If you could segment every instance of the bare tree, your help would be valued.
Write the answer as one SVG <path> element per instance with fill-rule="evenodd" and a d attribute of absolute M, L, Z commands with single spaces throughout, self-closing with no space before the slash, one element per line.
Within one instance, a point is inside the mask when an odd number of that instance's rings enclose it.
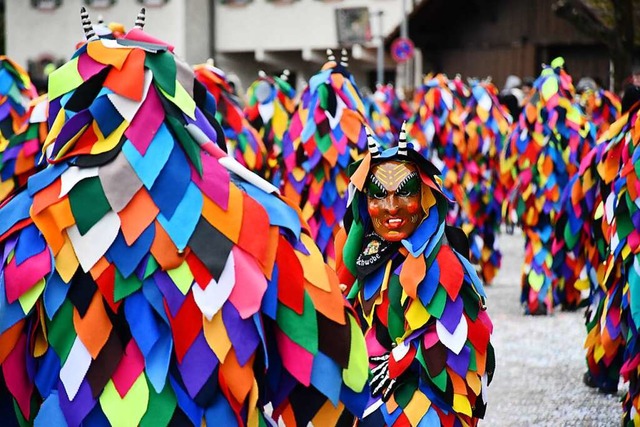
<path fill-rule="evenodd" d="M 616 91 L 620 91 L 625 78 L 631 73 L 634 48 L 634 0 L 557 0 L 553 6 L 554 12 L 560 17 L 570 22 L 580 31 L 603 43 L 607 46 L 614 69 L 614 87 Z"/>

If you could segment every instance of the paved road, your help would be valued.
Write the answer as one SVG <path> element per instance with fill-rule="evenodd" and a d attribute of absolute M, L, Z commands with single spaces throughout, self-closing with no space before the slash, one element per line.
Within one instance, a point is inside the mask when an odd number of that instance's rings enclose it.
<path fill-rule="evenodd" d="M 584 324 L 584 310 L 572 313 L 557 311 L 553 316 L 539 317 L 523 316 L 519 303 L 520 270 L 523 257 L 523 238 L 519 235 L 510 236 L 503 234 L 500 241 L 503 252 L 503 266 L 493 285 L 487 288 L 489 312 L 494 324 L 493 342 L 496 352 L 497 367 L 493 381 L 488 390 L 488 407 L 486 416 L 480 426 L 574 426 L 587 427 L 620 425 L 622 391 L 627 385 L 620 384 L 618 395 L 610 396 L 603 395 L 583 385 L 581 380 L 585 369 L 583 342 L 586 335 Z"/>

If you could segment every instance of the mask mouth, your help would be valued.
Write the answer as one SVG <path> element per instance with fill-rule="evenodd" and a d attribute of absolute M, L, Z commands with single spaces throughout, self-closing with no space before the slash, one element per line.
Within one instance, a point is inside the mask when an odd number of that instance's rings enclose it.
<path fill-rule="evenodd" d="M 400 228 L 404 225 L 405 221 L 406 220 L 399 218 L 393 217 L 386 220 L 385 223 L 388 229 L 392 230 L 396 230 Z"/>

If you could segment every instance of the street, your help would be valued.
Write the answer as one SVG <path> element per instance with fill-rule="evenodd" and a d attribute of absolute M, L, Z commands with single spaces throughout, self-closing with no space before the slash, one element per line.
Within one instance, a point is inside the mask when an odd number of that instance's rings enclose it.
<path fill-rule="evenodd" d="M 583 343 L 586 333 L 584 322 L 584 309 L 574 312 L 557 311 L 551 316 L 523 316 L 519 303 L 520 273 L 523 256 L 523 239 L 517 228 L 513 236 L 503 233 L 500 238 L 501 249 L 503 254 L 502 267 L 492 286 L 487 287 L 488 307 L 494 326 L 492 340 L 496 354 L 496 372 L 488 391 L 488 405 L 486 417 L 480 424 L 486 426 L 572 426 L 589 427 L 619 426 L 622 413 L 621 398 L 627 386 L 621 382 L 617 395 L 604 395 L 582 384 L 582 377 L 585 370 Z"/>

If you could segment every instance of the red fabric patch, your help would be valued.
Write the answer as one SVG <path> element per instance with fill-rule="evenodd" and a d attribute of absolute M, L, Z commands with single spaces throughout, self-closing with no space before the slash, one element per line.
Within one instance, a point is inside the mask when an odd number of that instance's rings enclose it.
<path fill-rule="evenodd" d="M 269 218 L 264 208 L 248 195 L 243 192 L 243 206 L 242 223 L 238 240 L 238 246 L 248 253 L 257 258 L 262 267 L 267 265 L 268 247 L 270 240 L 269 229 L 270 227 Z"/>
<path fill-rule="evenodd" d="M 106 302 L 107 302 L 113 312 L 116 313 L 118 308 L 122 301 L 114 302 L 115 276 L 115 265 L 110 265 L 96 280 L 97 286 Z"/>
<path fill-rule="evenodd" d="M 172 316 L 166 301 L 164 301 L 165 311 L 170 321 L 172 333 L 174 338 L 176 356 L 179 363 L 181 363 L 186 353 L 202 329 L 203 325 L 202 317 L 202 313 L 195 302 L 192 292 L 188 292 L 184 301 L 175 318 L 170 317 Z"/>
<path fill-rule="evenodd" d="M 213 278 L 207 268 L 197 257 L 192 251 L 186 258 L 186 261 L 190 268 L 190 270 L 193 275 L 196 282 L 204 290 Z"/>
<path fill-rule="evenodd" d="M 440 282 L 443 286 L 451 299 L 456 300 L 462 285 L 464 277 L 464 272 L 461 263 L 449 246 L 443 245 L 440 250 L 436 258 L 440 268 Z"/>
<path fill-rule="evenodd" d="M 287 307 L 295 311 L 298 315 L 302 315 L 304 302 L 304 280 L 303 269 L 292 247 L 284 237 L 280 236 L 276 258 L 276 262 L 278 269 L 278 300 Z"/>
<path fill-rule="evenodd" d="M 481 321 L 478 317 L 475 322 L 471 322 L 467 317 L 468 329 L 468 339 L 472 344 L 475 350 L 483 354 L 485 353 L 490 339 L 490 332 L 487 328 Z"/>

